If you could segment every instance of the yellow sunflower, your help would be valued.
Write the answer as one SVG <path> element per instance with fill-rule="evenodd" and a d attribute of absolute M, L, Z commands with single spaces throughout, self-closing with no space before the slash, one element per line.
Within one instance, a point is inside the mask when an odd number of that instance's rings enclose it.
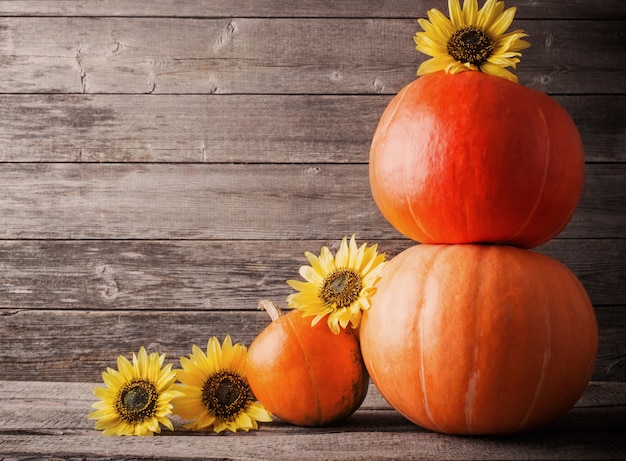
<path fill-rule="evenodd" d="M 176 413 L 184 419 L 193 421 L 185 426 L 194 430 L 210 428 L 219 433 L 226 429 L 235 432 L 239 429 L 246 431 L 258 428 L 257 421 L 266 422 L 273 421 L 270 413 L 256 400 L 246 378 L 247 348 L 241 344 L 233 345 L 230 336 L 226 336 L 222 346 L 214 336 L 208 342 L 206 354 L 197 346 L 193 344 L 191 356 L 180 358 L 182 370 L 178 370 L 177 375 L 181 384 L 176 386 L 183 394 L 174 401 Z"/>
<path fill-rule="evenodd" d="M 347 237 L 344 237 L 335 258 L 327 247 L 323 246 L 319 257 L 309 252 L 304 253 L 311 266 L 302 266 L 298 272 L 306 281 L 290 280 L 286 283 L 299 292 L 287 296 L 288 307 L 300 309 L 304 316 L 315 316 L 311 325 L 317 324 L 326 315 L 329 328 L 337 335 L 341 328 L 346 328 L 349 323 L 354 328 L 359 326 L 362 312 L 370 307 L 369 297 L 375 292 L 375 286 L 385 262 L 385 255 L 377 253 L 377 244 L 369 247 L 364 243 L 358 248 L 353 234 L 348 244 Z"/>
<path fill-rule="evenodd" d="M 443 70 L 452 74 L 468 70 L 477 70 L 516 82 L 518 78 L 505 67 L 515 68 L 521 55 L 520 51 L 529 47 L 529 43 L 523 40 L 528 35 L 519 29 L 505 34 L 512 22 L 516 11 L 514 7 L 504 10 L 504 2 L 496 0 L 487 0 L 482 9 L 478 10 L 477 0 L 464 0 L 462 10 L 458 0 L 448 0 L 450 19 L 436 9 L 428 10 L 428 20 L 419 18 L 418 22 L 425 32 L 417 32 L 414 38 L 417 50 L 433 57 L 419 65 L 417 74 L 422 75 Z"/>
<path fill-rule="evenodd" d="M 173 424 L 169 418 L 172 408 L 171 400 L 180 394 L 174 388 L 176 377 L 171 364 L 163 366 L 165 354 L 152 353 L 148 355 L 142 346 L 137 356 L 133 352 L 132 363 L 123 356 L 117 356 L 117 370 L 109 368 L 101 374 L 106 387 L 95 387 L 93 392 L 100 400 L 92 405 L 96 411 L 90 413 L 87 419 L 96 420 L 96 430 L 103 430 L 103 435 L 152 435 L 161 431 L 161 425 L 173 430 Z"/>

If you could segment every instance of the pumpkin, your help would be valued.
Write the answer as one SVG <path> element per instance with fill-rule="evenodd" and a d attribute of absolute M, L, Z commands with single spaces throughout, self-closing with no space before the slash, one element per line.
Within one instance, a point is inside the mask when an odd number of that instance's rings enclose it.
<path fill-rule="evenodd" d="M 373 137 L 370 152 L 369 176 L 372 195 L 383 216 L 400 232 L 411 239 L 424 243 L 505 243 L 531 249 L 546 242 L 559 233 L 571 219 L 581 195 L 584 178 L 584 151 L 579 132 L 565 109 L 547 95 L 499 77 L 473 71 L 449 74 L 442 71 L 419 77 L 400 91 L 383 112 Z"/>
<path fill-rule="evenodd" d="M 284 315 L 276 305 L 263 300 L 260 305 L 269 312 L 273 320 L 254 340 L 248 350 L 246 373 L 251 388 L 258 401 L 275 416 L 284 421 L 301 426 L 318 426 L 327 425 L 347 417 L 359 408 L 367 392 L 369 380 L 362 358 L 356 329 L 342 329 L 339 334 L 334 334 L 323 321 L 311 327 L 311 320 L 302 316 L 301 311 L 293 310 Z"/>
<path fill-rule="evenodd" d="M 566 412 L 579 398 L 591 377 L 598 346 L 597 324 L 593 308 L 582 284 L 566 266 L 548 256 L 510 246 L 480 245 L 436 245 L 422 244 L 410 247 L 392 259 L 383 271 L 369 309 L 362 318 L 360 337 L 363 357 L 371 378 L 384 397 L 397 411 L 416 424 L 434 431 L 455 434 L 509 434 L 543 426 Z"/>

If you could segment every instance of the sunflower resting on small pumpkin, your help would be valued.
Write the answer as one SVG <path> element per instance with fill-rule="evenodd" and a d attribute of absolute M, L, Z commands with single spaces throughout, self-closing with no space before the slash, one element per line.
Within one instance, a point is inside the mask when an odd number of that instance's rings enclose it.
<path fill-rule="evenodd" d="M 370 307 L 369 297 L 375 292 L 375 286 L 385 263 L 385 255 L 377 253 L 377 244 L 369 247 L 364 243 L 358 248 L 353 234 L 348 244 L 347 237 L 344 237 L 335 258 L 326 246 L 322 247 L 319 257 L 309 252 L 304 253 L 311 266 L 301 266 L 299 272 L 306 281 L 290 280 L 286 282 L 298 292 L 286 297 L 289 307 L 301 310 L 304 316 L 315 316 L 312 322 L 312 326 L 328 315 L 327 322 L 332 332 L 337 334 L 349 324 L 355 329 L 359 326 L 362 312 Z"/>
<path fill-rule="evenodd" d="M 101 374 L 106 387 L 95 387 L 93 392 L 100 400 L 91 406 L 96 410 L 88 415 L 88 419 L 96 421 L 96 430 L 103 430 L 103 435 L 125 435 L 150 436 L 161 432 L 161 425 L 173 430 L 173 424 L 169 418 L 172 408 L 172 399 L 182 394 L 173 388 L 177 376 L 170 363 L 163 368 L 165 354 L 160 355 L 155 352 L 148 355 L 143 346 L 136 356 L 133 352 L 132 363 L 123 356 L 117 356 L 117 370 L 109 368 Z"/>
<path fill-rule="evenodd" d="M 521 30 L 505 33 L 512 23 L 516 11 L 514 7 L 504 10 L 504 2 L 496 0 L 487 0 L 479 11 L 477 0 L 464 0 L 462 9 L 458 0 L 448 0 L 448 6 L 450 15 L 449 19 L 437 9 L 428 10 L 428 20 L 419 18 L 418 23 L 425 31 L 416 33 L 414 39 L 417 50 L 433 57 L 419 65 L 417 75 L 423 75 L 442 70 L 452 74 L 468 70 L 479 70 L 485 73 L 499 76 L 517 83 L 517 77 L 505 68 L 510 67 L 515 68 L 521 55 L 520 51 L 531 46 L 521 38 L 528 36 Z"/>
<path fill-rule="evenodd" d="M 183 357 L 179 360 L 183 369 L 176 372 L 180 383 L 177 387 L 183 395 L 174 401 L 176 414 L 187 420 L 193 420 L 185 426 L 194 430 L 211 429 L 218 433 L 227 429 L 233 432 L 241 429 L 247 432 L 251 429 L 258 429 L 257 421 L 266 422 L 273 421 L 270 413 L 257 401 L 246 379 L 247 348 L 242 344 L 233 344 L 228 334 L 221 346 L 216 336 L 209 339 L 206 353 L 194 344 L 189 358 Z"/>

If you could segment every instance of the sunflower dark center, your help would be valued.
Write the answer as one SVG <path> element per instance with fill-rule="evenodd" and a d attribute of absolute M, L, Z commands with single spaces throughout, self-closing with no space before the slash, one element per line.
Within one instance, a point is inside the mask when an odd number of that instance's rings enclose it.
<path fill-rule="evenodd" d="M 222 371 L 209 377 L 202 388 L 202 402 L 210 413 L 222 420 L 227 421 L 231 421 L 249 405 L 255 398 L 247 381 L 242 377 L 234 372 L 226 371 Z"/>
<path fill-rule="evenodd" d="M 335 271 L 326 277 L 320 289 L 319 295 L 325 305 L 330 306 L 334 304 L 339 308 L 350 306 L 353 302 L 357 300 L 362 289 L 362 279 L 357 273 L 350 269 L 344 268 Z"/>
<path fill-rule="evenodd" d="M 449 55 L 459 62 L 472 64 L 477 66 L 486 62 L 493 52 L 495 48 L 495 41 L 485 32 L 474 26 L 469 26 L 460 29 L 454 32 L 448 41 L 447 48 Z"/>
<path fill-rule="evenodd" d="M 115 404 L 118 415 L 126 422 L 132 424 L 143 422 L 153 417 L 155 413 L 158 397 L 158 393 L 153 383 L 144 380 L 140 380 L 125 384 L 118 394 Z"/>

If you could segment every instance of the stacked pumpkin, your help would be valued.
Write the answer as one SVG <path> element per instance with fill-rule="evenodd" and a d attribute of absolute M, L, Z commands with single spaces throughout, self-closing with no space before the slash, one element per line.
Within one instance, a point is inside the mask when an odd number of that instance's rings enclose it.
<path fill-rule="evenodd" d="M 579 280 L 564 264 L 532 250 L 557 235 L 571 219 L 583 189 L 584 155 L 579 132 L 567 112 L 552 97 L 518 84 L 512 74 L 487 64 L 495 62 L 514 66 L 524 44 L 521 31 L 503 35 L 502 20 L 497 31 L 487 25 L 513 13 L 499 2 L 488 0 L 482 10 L 476 13 L 476 0 L 467 0 L 462 11 L 456 0 L 450 0 L 450 29 L 436 10 L 428 12 L 431 22 L 420 20 L 426 35 L 439 25 L 444 30 L 456 30 L 457 42 L 451 36 L 445 51 L 454 55 L 454 44 L 472 46 L 472 53 L 480 54 L 481 33 L 493 41 L 489 60 L 464 63 L 466 67 L 448 63 L 445 70 L 433 69 L 438 45 L 418 32 L 416 43 L 435 58 L 425 63 L 428 71 L 395 95 L 381 117 L 372 142 L 370 156 L 370 181 L 373 197 L 383 216 L 401 233 L 419 243 L 394 257 L 384 268 L 369 310 L 364 313 L 360 333 L 361 349 L 368 372 L 383 396 L 396 410 L 420 426 L 440 432 L 460 434 L 506 434 L 531 429 L 553 421 L 573 406 L 590 381 L 598 346 L 597 322 L 588 296 Z M 508 40 L 508 51 L 493 37 L 499 34 Z M 491 57 L 499 49 L 502 56 Z"/>

